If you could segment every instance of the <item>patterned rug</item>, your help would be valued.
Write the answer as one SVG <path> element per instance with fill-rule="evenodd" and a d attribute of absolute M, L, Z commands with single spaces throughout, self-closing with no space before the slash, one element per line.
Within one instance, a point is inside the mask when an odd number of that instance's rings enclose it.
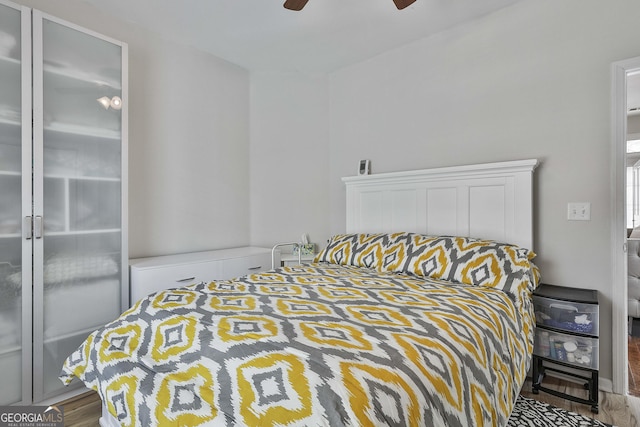
<path fill-rule="evenodd" d="M 558 426 L 567 427 L 612 427 L 610 424 L 604 423 L 585 416 L 556 407 L 549 404 L 520 396 L 517 401 L 508 423 L 507 427 L 554 427 Z"/>

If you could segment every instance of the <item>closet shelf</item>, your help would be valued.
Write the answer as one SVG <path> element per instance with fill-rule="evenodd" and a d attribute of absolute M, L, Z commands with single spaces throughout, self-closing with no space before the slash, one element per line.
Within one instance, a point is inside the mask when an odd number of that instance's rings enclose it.
<path fill-rule="evenodd" d="M 120 132 L 101 128 L 69 124 L 55 122 L 44 126 L 44 132 L 52 132 L 64 134 L 97 138 L 108 139 L 116 141 L 121 141 L 121 136 Z"/>
<path fill-rule="evenodd" d="M 21 234 L 17 233 L 10 233 L 4 234 L 0 233 L 0 239 L 11 239 L 20 238 L 21 236 Z"/>
<path fill-rule="evenodd" d="M 45 75 L 45 79 L 50 77 L 59 79 L 61 84 L 65 84 L 65 80 L 72 80 L 74 84 L 80 83 L 102 88 L 109 89 L 116 91 L 121 91 L 121 84 L 106 77 L 98 74 L 90 73 L 79 70 L 51 65 L 45 63 L 44 66 L 43 71 Z"/>
<path fill-rule="evenodd" d="M 46 232 L 45 230 L 46 236 L 63 236 L 84 235 L 101 234 L 120 233 L 122 230 L 119 228 L 112 228 L 110 229 L 83 230 L 60 231 Z"/>
<path fill-rule="evenodd" d="M 81 181 L 99 181 L 106 182 L 104 181 L 113 182 L 121 182 L 121 178 L 119 177 L 94 176 L 80 175 L 53 174 L 52 174 L 45 174 L 43 178 L 48 179 L 74 180 Z"/>

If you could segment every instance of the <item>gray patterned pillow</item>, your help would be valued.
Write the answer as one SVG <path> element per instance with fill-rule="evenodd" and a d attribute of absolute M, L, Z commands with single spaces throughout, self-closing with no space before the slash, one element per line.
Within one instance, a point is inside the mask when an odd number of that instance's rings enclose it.
<path fill-rule="evenodd" d="M 457 283 L 501 289 L 508 292 L 519 293 L 524 285 L 531 292 L 537 287 L 539 280 L 539 270 L 531 261 L 535 256 L 534 252 L 518 246 L 486 240 L 465 237 L 443 236 L 429 236 L 413 233 L 397 233 L 389 236 L 383 260 L 382 270 L 440 279 Z"/>
<path fill-rule="evenodd" d="M 315 258 L 314 262 L 324 262 L 342 265 L 350 265 L 380 270 L 385 249 L 385 241 L 389 236 L 386 234 L 340 234 L 332 237 L 327 245 Z"/>

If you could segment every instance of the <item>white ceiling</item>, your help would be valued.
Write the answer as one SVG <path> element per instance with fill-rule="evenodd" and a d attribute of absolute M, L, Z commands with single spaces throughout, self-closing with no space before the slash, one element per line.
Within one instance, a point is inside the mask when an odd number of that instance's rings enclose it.
<path fill-rule="evenodd" d="M 83 0 L 103 12 L 156 33 L 167 39 L 205 51 L 250 70 L 313 73 L 329 72 L 380 54 L 386 51 L 491 13 L 523 0 L 418 0 L 404 10 L 397 10 L 392 0 L 310 0 L 302 11 L 296 12 L 282 8 L 282 0 Z M 640 110 L 640 73 L 628 77 L 628 108 Z"/>
<path fill-rule="evenodd" d="M 300 13 L 282 8 L 283 0 L 84 0 L 103 12 L 140 26 L 174 41 L 192 46 L 251 70 L 296 71 L 306 73 L 329 72 L 471 20 L 493 12 L 523 0 L 417 0 L 413 5 L 398 11 L 391 0 L 311 0 Z"/>

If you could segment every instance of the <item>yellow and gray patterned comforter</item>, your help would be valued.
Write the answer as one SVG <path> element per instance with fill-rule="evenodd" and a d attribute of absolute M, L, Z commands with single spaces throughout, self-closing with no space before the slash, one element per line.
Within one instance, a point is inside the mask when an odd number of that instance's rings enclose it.
<path fill-rule="evenodd" d="M 153 294 L 89 337 L 83 345 L 67 359 L 60 379 L 69 383 L 75 375 L 89 387 L 97 390 L 110 412 L 124 426 L 505 426 L 526 374 L 533 343 L 533 311 L 527 294 L 511 295 L 496 289 L 456 284 L 400 274 L 376 272 L 365 268 L 327 264 L 313 264 L 294 268 L 283 268 L 230 281 L 203 283 Z"/>

